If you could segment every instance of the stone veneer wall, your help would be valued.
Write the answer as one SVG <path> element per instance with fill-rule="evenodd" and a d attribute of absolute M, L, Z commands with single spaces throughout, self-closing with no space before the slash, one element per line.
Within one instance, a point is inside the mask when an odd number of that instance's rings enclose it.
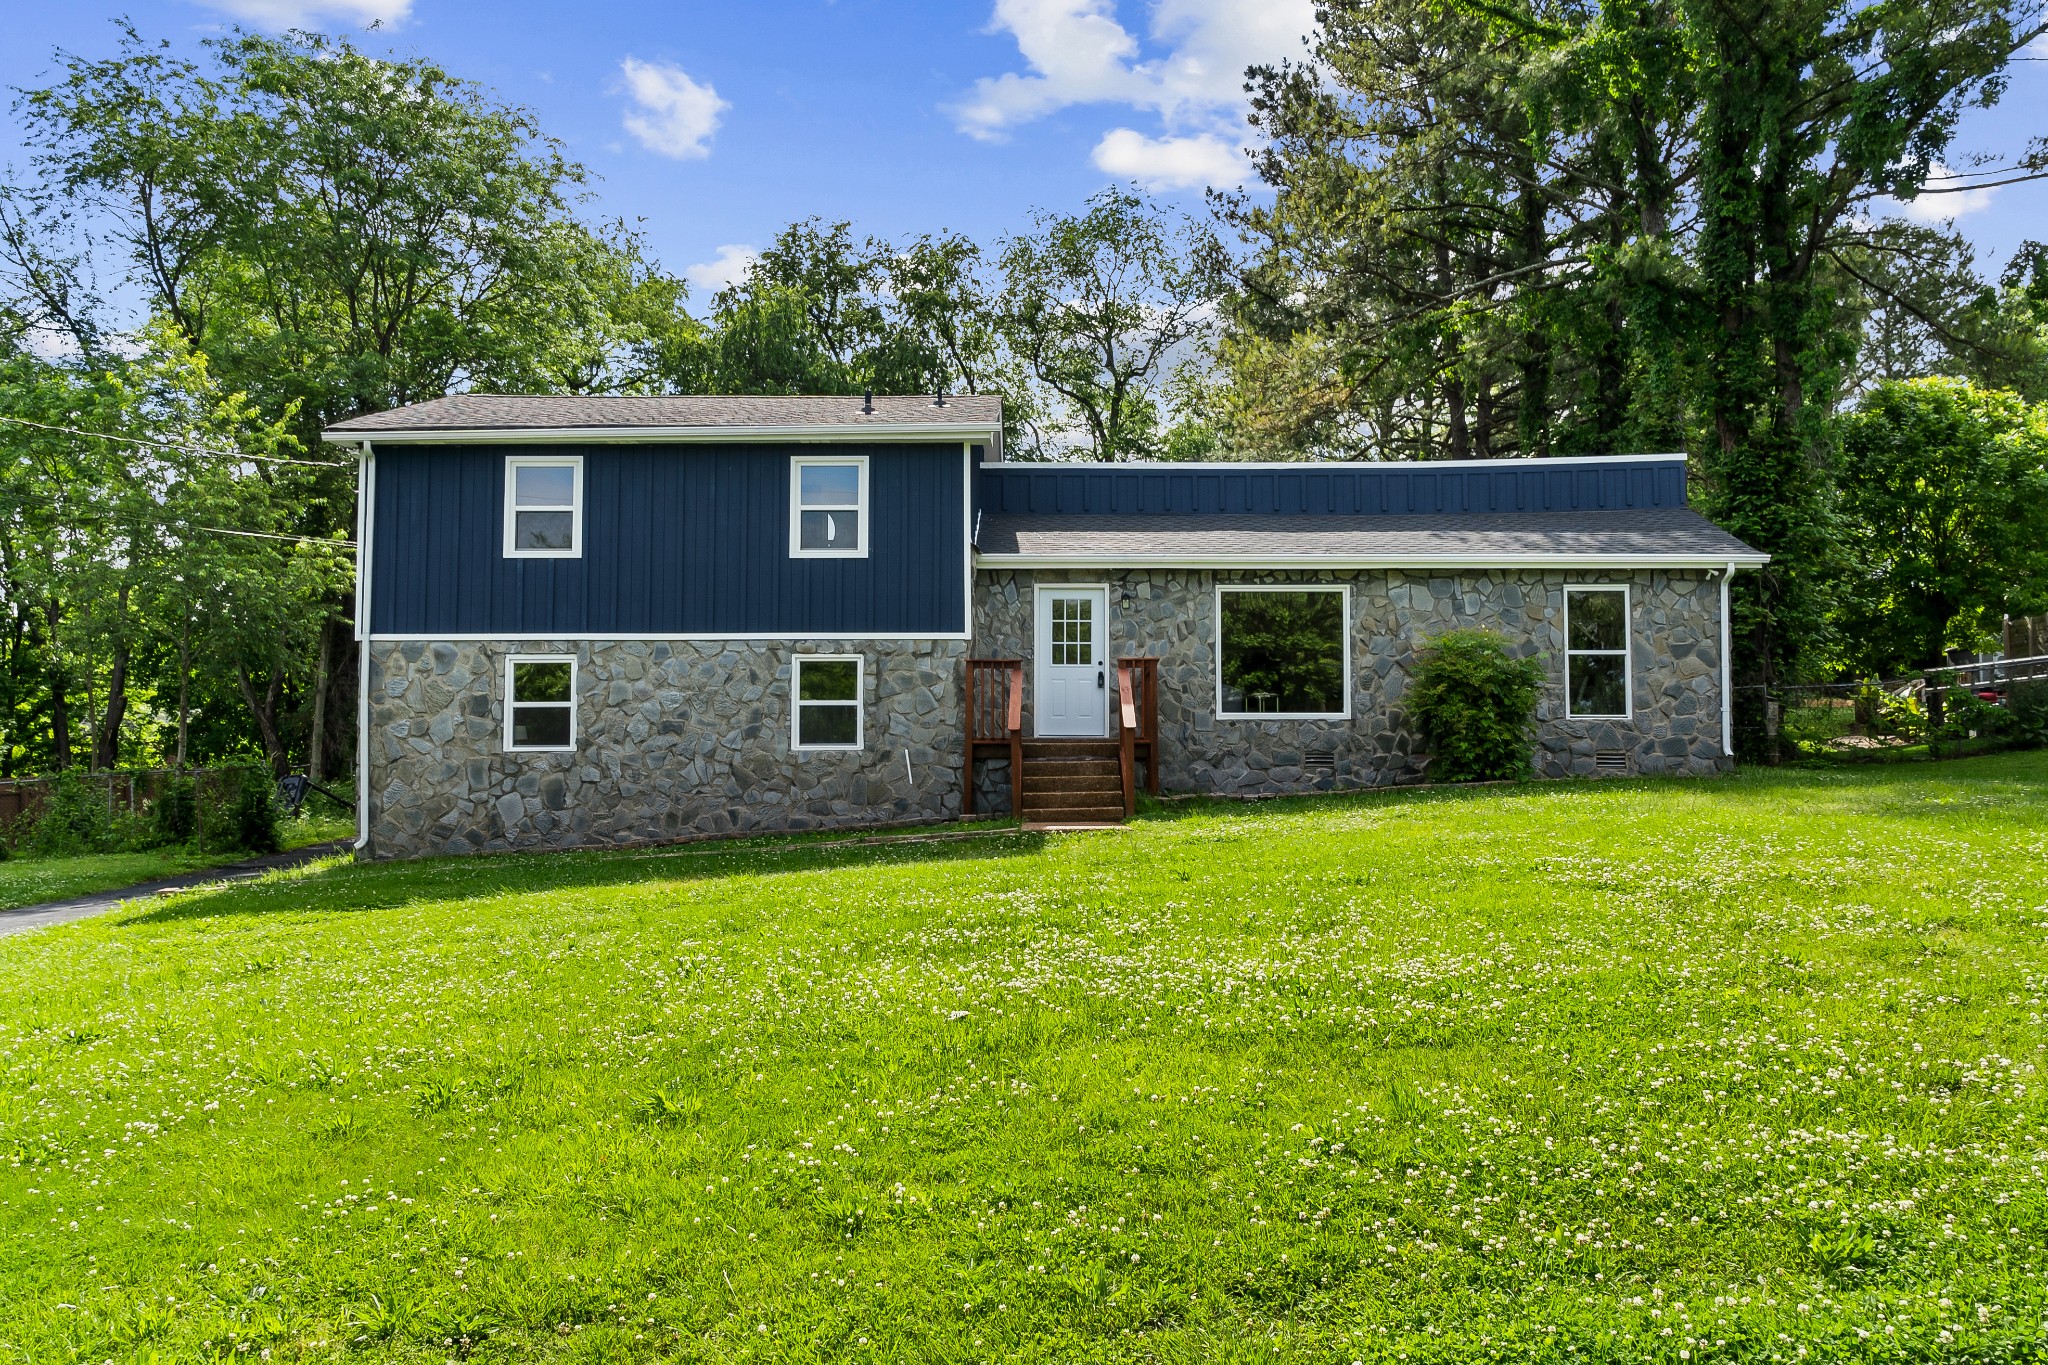
<path fill-rule="evenodd" d="M 509 641 L 486 643 L 376 642 L 370 648 L 370 857 L 380 858 L 525 849 L 559 849 L 657 841 L 693 835 L 821 828 L 949 818 L 960 812 L 962 641 L 648 642 Z M 795 653 L 862 655 L 866 745 L 861 751 L 791 751 L 790 658 Z M 506 752 L 504 740 L 505 659 L 509 655 L 561 654 L 577 660 L 577 747 L 563 752 Z"/>
<path fill-rule="evenodd" d="M 1552 675 L 1540 705 L 1536 772 L 1542 776 L 1593 775 L 1596 750 L 1624 750 L 1633 773 L 1708 773 L 1724 769 L 1719 686 L 1719 584 L 1712 575 L 1698 571 L 1591 574 L 1511 570 L 1432 575 L 1387 571 L 1335 572 L 1087 571 L 999 570 L 976 575 L 974 656 L 1032 658 L 1035 585 L 1066 582 L 1109 585 L 1111 654 L 1158 656 L 1163 785 L 1170 789 L 1245 794 L 1422 781 L 1425 762 L 1400 706 L 1412 661 L 1426 640 L 1455 628 L 1488 628 L 1508 636 L 1516 653 L 1545 655 Z M 1219 583 L 1347 583 L 1351 585 L 1352 720 L 1223 720 L 1216 715 L 1215 586 Z M 1564 703 L 1564 590 L 1568 583 L 1623 584 L 1632 588 L 1633 719 L 1622 721 L 1567 720 Z M 1335 771 L 1304 771 L 1303 753 L 1332 752 Z M 1031 727 L 1031 668 L 1026 668 L 1025 726 Z M 982 773 L 978 792 L 997 797 L 991 774 Z"/>

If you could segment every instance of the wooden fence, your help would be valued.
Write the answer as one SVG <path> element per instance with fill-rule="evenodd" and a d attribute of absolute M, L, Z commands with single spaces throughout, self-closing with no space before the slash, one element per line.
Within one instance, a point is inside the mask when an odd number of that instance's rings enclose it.
<path fill-rule="evenodd" d="M 81 780 L 102 792 L 109 814 L 124 813 L 139 814 L 148 810 L 170 780 L 178 775 L 174 769 L 82 773 Z M 0 779 L 0 830 L 11 830 L 42 808 L 56 777 L 45 776 L 15 779 Z M 201 797 L 233 791 L 249 770 L 245 768 L 187 769 L 184 775 L 192 779 Z"/>
<path fill-rule="evenodd" d="M 2048 655 L 2048 612 L 2037 616 L 2015 618 L 2005 617 L 2003 624 L 2003 654 L 2008 659 L 2018 659 Z"/>

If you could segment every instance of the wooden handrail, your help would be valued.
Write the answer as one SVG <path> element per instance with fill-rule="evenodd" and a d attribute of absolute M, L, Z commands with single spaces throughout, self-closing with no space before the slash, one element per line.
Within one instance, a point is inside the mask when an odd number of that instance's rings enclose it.
<path fill-rule="evenodd" d="M 1138 722 L 1138 711 L 1133 691 L 1133 670 L 1130 661 L 1119 661 L 1116 668 L 1119 694 L 1119 750 L 1124 809 L 1127 818 L 1135 813 L 1135 745 Z"/>
<path fill-rule="evenodd" d="M 972 764 L 976 745 L 1008 744 L 1011 765 L 1013 809 L 1022 809 L 1016 804 L 1021 796 L 1023 668 L 1021 659 L 966 659 L 966 764 L 964 769 L 963 814 L 973 815 L 975 808 Z"/>

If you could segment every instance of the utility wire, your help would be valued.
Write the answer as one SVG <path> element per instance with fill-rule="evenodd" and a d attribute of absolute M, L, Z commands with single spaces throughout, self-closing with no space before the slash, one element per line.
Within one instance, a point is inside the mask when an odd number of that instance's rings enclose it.
<path fill-rule="evenodd" d="M 268 539 L 346 548 L 358 548 L 355 541 L 275 533 L 269 533 L 201 526 L 192 529 L 236 536 Z"/>
<path fill-rule="evenodd" d="M 90 431 L 43 423 L 8 415 L 0 415 L 0 421 L 55 432 L 170 450 L 186 451 L 235 459 L 311 467 L 336 468 L 351 468 L 350 462 L 303 460 L 233 451 L 182 443 L 176 443 Z"/>

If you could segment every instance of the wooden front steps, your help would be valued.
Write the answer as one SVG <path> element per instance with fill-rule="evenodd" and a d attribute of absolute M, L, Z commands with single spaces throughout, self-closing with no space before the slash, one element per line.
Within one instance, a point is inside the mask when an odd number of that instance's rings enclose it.
<path fill-rule="evenodd" d="M 1067 825 L 1116 825 L 1124 821 L 1126 804 L 1118 741 L 1111 739 L 1024 740 L 1019 819 L 1028 826 Z"/>

